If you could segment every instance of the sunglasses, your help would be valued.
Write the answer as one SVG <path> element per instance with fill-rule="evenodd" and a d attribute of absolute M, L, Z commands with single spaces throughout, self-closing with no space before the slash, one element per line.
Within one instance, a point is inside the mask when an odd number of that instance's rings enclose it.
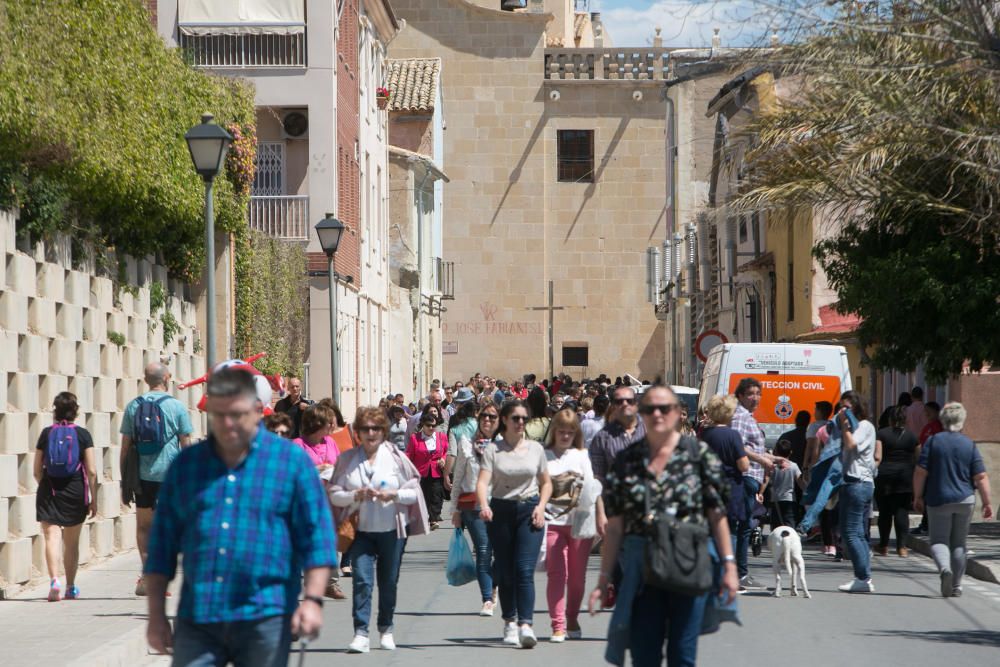
<path fill-rule="evenodd" d="M 523 415 L 512 415 L 508 418 L 512 421 L 517 422 L 524 422 L 528 420 L 527 416 Z"/>
<path fill-rule="evenodd" d="M 639 408 L 639 412 L 644 415 L 652 415 L 658 412 L 662 413 L 664 415 L 668 415 L 679 407 L 679 405 L 675 403 L 671 404 L 653 405 L 644 405 Z"/>
<path fill-rule="evenodd" d="M 490 420 L 494 420 L 498 419 L 498 415 L 494 414 L 483 414 L 479 416 L 480 421 L 485 419 Z"/>
<path fill-rule="evenodd" d="M 360 426 L 357 430 L 361 433 L 370 433 L 381 432 L 382 430 L 381 426 L 369 425 Z"/>
<path fill-rule="evenodd" d="M 630 405 L 634 405 L 637 403 L 637 399 L 633 398 L 615 398 L 612 402 L 616 405 L 623 405 L 627 404 Z"/>

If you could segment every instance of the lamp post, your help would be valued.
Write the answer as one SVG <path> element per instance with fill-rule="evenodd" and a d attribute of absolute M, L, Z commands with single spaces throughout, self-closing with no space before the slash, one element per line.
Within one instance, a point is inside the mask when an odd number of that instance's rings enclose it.
<path fill-rule="evenodd" d="M 206 330 L 207 345 L 206 354 L 206 363 L 209 370 L 214 367 L 216 359 L 216 339 L 215 335 L 216 319 L 214 219 L 212 189 L 214 178 L 221 172 L 229 148 L 233 140 L 232 136 L 223 128 L 214 123 L 212 114 L 206 113 L 202 115 L 201 124 L 194 126 L 184 135 L 197 173 L 203 178 L 205 186 L 205 209 L 204 213 L 206 230 L 205 244 L 206 258 L 206 289 L 207 293 L 206 312 L 207 325 Z"/>
<path fill-rule="evenodd" d="M 331 213 L 327 213 L 325 218 L 314 226 L 321 246 L 328 259 L 328 279 L 330 319 L 331 359 L 332 399 L 340 406 L 340 379 L 338 355 L 337 330 L 337 280 L 341 277 L 336 273 L 334 259 L 346 226 Z M 346 275 L 345 280 L 350 283 L 354 278 Z"/>

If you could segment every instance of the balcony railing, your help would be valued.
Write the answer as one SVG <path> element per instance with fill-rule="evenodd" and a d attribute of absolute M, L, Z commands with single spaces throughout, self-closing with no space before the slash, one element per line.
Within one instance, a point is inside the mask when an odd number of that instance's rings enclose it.
<path fill-rule="evenodd" d="M 441 293 L 442 300 L 454 300 L 455 296 L 454 287 L 454 262 L 447 262 L 442 260 L 442 258 L 434 258 L 435 267 L 434 271 L 435 275 L 435 286 L 437 291 Z"/>
<path fill-rule="evenodd" d="M 669 52 L 664 48 L 621 49 L 612 47 L 591 49 L 585 48 L 547 48 L 544 52 L 544 79 L 570 81 L 626 81 L 663 80 L 669 73 Z"/>
<path fill-rule="evenodd" d="M 215 69 L 292 68 L 301 68 L 307 65 L 306 32 L 286 34 L 263 33 L 257 34 L 186 34 L 182 31 L 179 36 L 179 46 L 186 54 L 193 66 Z"/>
<path fill-rule="evenodd" d="M 307 240 L 309 224 L 309 196 L 251 196 L 249 211 L 249 227 L 275 238 L 290 240 Z"/>

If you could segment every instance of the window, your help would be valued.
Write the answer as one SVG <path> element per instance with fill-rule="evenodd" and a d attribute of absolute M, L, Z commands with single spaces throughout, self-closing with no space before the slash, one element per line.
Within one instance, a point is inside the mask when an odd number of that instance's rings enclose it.
<path fill-rule="evenodd" d="M 258 142 L 255 163 L 254 181 L 252 187 L 252 195 L 257 196 L 280 196 L 284 194 L 285 152 L 285 142 L 263 142 Z"/>
<path fill-rule="evenodd" d="M 562 365 L 566 367 L 585 367 L 589 366 L 589 346 L 585 343 L 564 343 L 562 350 Z"/>
<path fill-rule="evenodd" d="M 748 241 L 748 229 L 747 220 L 745 215 L 741 215 L 739 219 L 739 243 L 744 243 Z"/>
<path fill-rule="evenodd" d="M 558 182 L 593 182 L 594 158 L 594 130 L 557 130 Z"/>

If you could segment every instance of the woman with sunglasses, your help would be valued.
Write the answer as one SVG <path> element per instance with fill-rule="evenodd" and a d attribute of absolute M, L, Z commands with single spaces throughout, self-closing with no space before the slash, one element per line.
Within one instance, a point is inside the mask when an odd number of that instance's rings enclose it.
<path fill-rule="evenodd" d="M 489 538 L 494 550 L 495 567 L 504 626 L 504 643 L 519 645 L 523 648 L 533 648 L 538 642 L 532 628 L 535 598 L 534 573 L 544 535 L 545 516 L 543 511 L 552 491 L 545 453 L 540 443 L 525 437 L 525 426 L 528 419 L 528 411 L 523 401 L 511 400 L 502 407 L 499 414 L 499 436 L 493 446 L 485 449 L 477 484 L 477 497 L 482 520 L 486 522 Z"/>
<path fill-rule="evenodd" d="M 465 528 L 472 538 L 475 551 L 478 581 L 482 598 L 481 616 L 488 617 L 493 616 L 495 607 L 493 572 L 493 551 L 487 532 L 487 525 L 480 516 L 481 508 L 476 497 L 476 486 L 485 450 L 492 447 L 499 423 L 499 410 L 491 402 L 478 413 L 478 426 L 472 438 L 462 437 L 458 440 L 455 450 L 453 488 L 452 498 L 453 502 L 452 524 L 457 528 Z"/>
<path fill-rule="evenodd" d="M 420 486 L 420 476 L 413 464 L 385 439 L 389 425 L 384 411 L 373 407 L 358 408 L 353 428 L 360 438 L 361 446 L 345 452 L 340 458 L 334 472 L 330 494 L 337 524 L 353 520 L 355 513 L 357 524 L 354 541 L 349 550 L 353 567 L 353 585 L 352 608 L 355 636 L 348 648 L 348 653 L 368 653 L 370 648 L 369 629 L 373 593 L 376 582 L 379 590 L 377 627 L 381 635 L 381 649 L 394 650 L 393 619 L 396 602 L 400 563 L 406 537 L 428 533 L 427 518 Z"/>
<path fill-rule="evenodd" d="M 664 642 L 669 667 L 695 667 L 697 644 L 708 595 L 688 596 L 644 585 L 642 572 L 646 549 L 652 534 L 651 522 L 646 519 L 648 511 L 673 514 L 679 520 L 709 526 L 724 567 L 720 593 L 730 603 L 737 594 L 739 585 L 726 517 L 726 488 L 719 459 L 707 445 L 696 442 L 698 454 L 696 459 L 689 447 L 691 440 L 682 436 L 679 428 L 680 408 L 677 396 L 666 386 L 653 386 L 642 395 L 639 411 L 646 429 L 645 437 L 627 448 L 618 456 L 608 474 L 604 493 L 605 511 L 609 520 L 602 549 L 601 571 L 598 585 L 590 597 L 590 612 L 595 613 L 599 602 L 607 600 L 609 574 L 613 571 L 621 553 L 624 574 L 610 624 L 605 659 L 614 665 L 624 665 L 626 648 L 631 654 L 633 664 L 640 667 L 663 664 Z"/>
<path fill-rule="evenodd" d="M 417 469 L 421 478 L 420 484 L 427 504 L 432 530 L 436 530 L 439 526 L 445 493 L 444 474 L 448 449 L 448 438 L 446 433 L 436 430 L 441 421 L 435 409 L 428 409 L 422 414 L 419 423 L 420 430 L 411 435 L 406 451 L 406 455 Z"/>

